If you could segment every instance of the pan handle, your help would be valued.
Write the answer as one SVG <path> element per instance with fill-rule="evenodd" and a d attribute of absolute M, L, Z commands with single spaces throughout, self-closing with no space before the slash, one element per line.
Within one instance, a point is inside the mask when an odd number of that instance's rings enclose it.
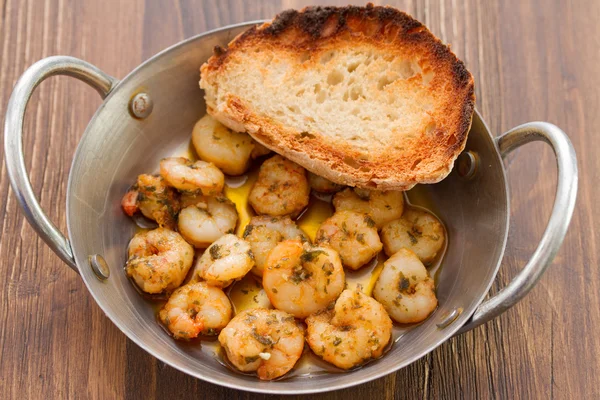
<path fill-rule="evenodd" d="M 537 248 L 529 261 L 518 275 L 504 288 L 491 298 L 480 304 L 468 322 L 459 330 L 457 334 L 470 330 L 498 316 L 521 300 L 533 287 L 554 258 L 563 241 L 574 210 L 577 192 L 578 178 L 577 161 L 575 151 L 568 137 L 561 129 L 554 125 L 546 122 L 532 122 L 515 127 L 496 139 L 496 144 L 502 157 L 524 144 L 534 141 L 544 141 L 550 145 L 556 157 L 557 165 L 557 186 L 554 204 L 551 215 L 544 233 Z"/>
<path fill-rule="evenodd" d="M 40 83 L 49 77 L 56 75 L 67 75 L 83 81 L 98 91 L 102 99 L 106 98 L 111 91 L 117 84 L 118 80 L 106 74 L 91 64 L 76 58 L 65 56 L 53 56 L 41 60 L 28 68 L 18 81 L 14 88 L 7 107 L 4 129 L 4 146 L 6 165 L 11 185 L 27 219 L 36 232 L 69 267 L 78 272 L 76 264 L 69 242 L 59 229 L 51 222 L 41 207 L 33 191 L 25 164 L 23 149 L 23 124 L 26 108 L 33 92 Z"/>

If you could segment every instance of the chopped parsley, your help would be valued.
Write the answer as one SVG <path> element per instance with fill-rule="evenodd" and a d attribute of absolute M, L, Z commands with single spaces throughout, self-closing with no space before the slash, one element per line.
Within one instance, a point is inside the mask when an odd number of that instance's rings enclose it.
<path fill-rule="evenodd" d="M 302 262 L 311 262 L 316 260 L 321 255 L 325 255 L 328 253 L 324 250 L 314 250 L 310 251 L 305 251 L 301 254 L 301 258 L 300 256 Z"/>
<path fill-rule="evenodd" d="M 375 227 L 375 222 L 369 215 L 365 215 L 364 222 L 368 225 L 366 226 L 371 227 L 369 228 Z"/>
<path fill-rule="evenodd" d="M 214 245 L 210 246 L 209 251 L 210 255 L 213 260 L 216 260 L 222 257 L 221 251 L 221 247 L 223 246 L 216 244 L 212 244 Z"/>

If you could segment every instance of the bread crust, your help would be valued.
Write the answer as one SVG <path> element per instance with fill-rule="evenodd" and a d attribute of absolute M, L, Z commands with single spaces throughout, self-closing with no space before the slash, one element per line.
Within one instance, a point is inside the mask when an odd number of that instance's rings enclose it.
<path fill-rule="evenodd" d="M 407 14 L 391 7 L 381 7 L 370 4 L 365 7 L 307 7 L 300 11 L 288 10 L 277 15 L 272 21 L 248 29 L 233 40 L 226 49 L 217 47 L 213 55 L 201 68 L 201 87 L 205 90 L 208 112 L 233 129 L 247 132 L 259 142 L 315 173 L 340 184 L 380 190 L 406 190 L 418 183 L 437 183 L 448 175 L 456 158 L 464 148 L 471 124 L 475 101 L 473 77 L 460 60 L 422 24 Z M 347 45 L 350 40 L 352 44 L 367 45 L 383 54 L 399 54 L 404 57 L 415 57 L 435 73 L 428 89 L 441 99 L 431 113 L 436 122 L 431 132 L 417 132 L 408 139 L 403 139 L 403 151 L 390 151 L 366 155 L 347 144 L 334 143 L 325 135 L 315 135 L 295 130 L 278 122 L 275 116 L 265 116 L 233 92 L 221 93 L 218 108 L 215 102 L 220 80 L 227 72 L 228 61 L 247 49 L 269 47 L 283 56 L 297 55 L 303 52 L 318 54 Z"/>

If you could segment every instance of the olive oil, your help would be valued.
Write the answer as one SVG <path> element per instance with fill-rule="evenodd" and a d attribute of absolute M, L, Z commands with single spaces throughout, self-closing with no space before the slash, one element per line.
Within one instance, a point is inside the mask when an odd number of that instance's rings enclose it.
<path fill-rule="evenodd" d="M 257 165 L 248 173 L 240 177 L 232 178 L 227 178 L 224 190 L 225 196 L 231 200 L 236 206 L 238 214 L 238 222 L 236 232 L 237 236 L 242 236 L 243 233 L 251 218 L 256 215 L 256 214 L 248 202 L 248 198 L 251 189 L 258 177 L 258 172 L 259 166 Z"/>
<path fill-rule="evenodd" d="M 248 273 L 243 279 L 234 283 L 228 288 L 227 293 L 233 306 L 234 314 L 237 314 L 245 310 L 256 308 L 273 308 L 263 288 L 259 278 L 255 277 L 252 273 Z"/>
<path fill-rule="evenodd" d="M 331 196 L 325 197 L 311 194 L 308 207 L 302 213 L 297 220 L 298 225 L 309 237 L 311 241 L 314 241 L 319 227 L 326 219 L 333 215 L 334 209 L 331 203 Z"/>
<path fill-rule="evenodd" d="M 365 295 L 371 296 L 375 283 L 381 272 L 384 263 L 387 258 L 383 252 L 380 252 L 377 256 L 366 265 L 355 271 L 347 269 L 344 270 L 346 277 L 346 281 L 347 289 L 360 289 Z"/>

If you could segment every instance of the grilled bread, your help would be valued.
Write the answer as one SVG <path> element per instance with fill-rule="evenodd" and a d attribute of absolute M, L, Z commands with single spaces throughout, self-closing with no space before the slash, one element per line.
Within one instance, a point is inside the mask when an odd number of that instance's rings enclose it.
<path fill-rule="evenodd" d="M 300 11 L 290 10 L 281 13 L 270 22 L 251 28 L 234 39 L 225 50 L 217 46 L 213 55 L 201 68 L 200 88 L 204 89 L 208 113 L 234 130 L 245 131 L 265 146 L 298 163 L 314 173 L 340 184 L 379 190 L 406 190 L 418 183 L 436 183 L 449 174 L 455 159 L 464 148 L 474 109 L 474 78 L 457 57 L 423 25 L 408 15 L 391 7 L 377 7 L 370 4 L 365 7 L 308 7 Z"/>

